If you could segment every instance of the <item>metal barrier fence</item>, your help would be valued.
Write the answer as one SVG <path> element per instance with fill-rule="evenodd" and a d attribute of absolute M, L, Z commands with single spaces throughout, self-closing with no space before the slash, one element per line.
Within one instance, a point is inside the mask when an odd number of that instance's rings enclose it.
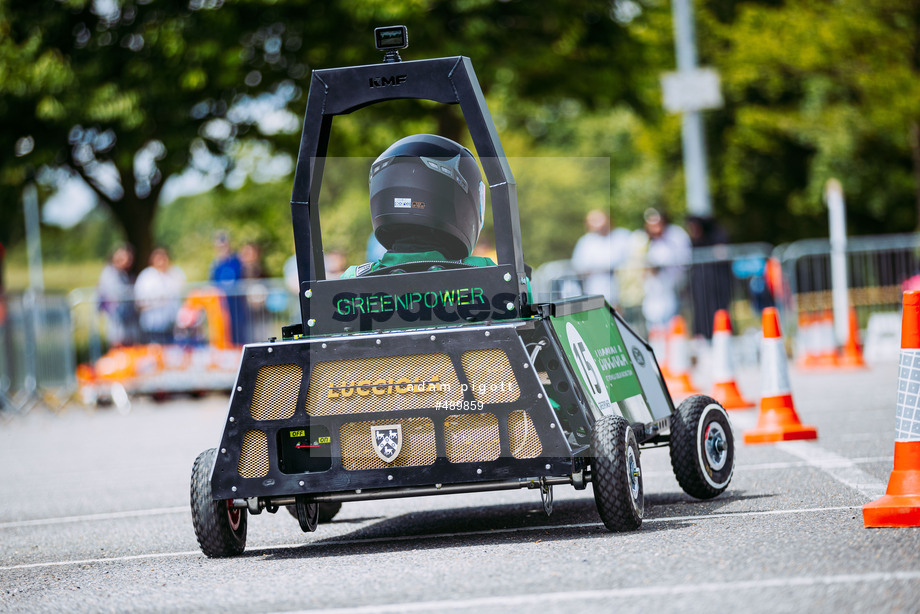
<path fill-rule="evenodd" d="M 75 359 L 69 306 L 65 296 L 41 294 L 28 292 L 0 296 L 0 412 L 26 412 L 38 403 L 55 410 L 60 409 L 76 390 Z"/>
<path fill-rule="evenodd" d="M 110 401 L 124 409 L 130 406 L 129 397 L 135 394 L 149 394 L 157 398 L 175 393 L 199 394 L 209 391 L 229 390 L 234 380 L 240 357 L 242 345 L 281 336 L 281 327 L 300 320 L 298 300 L 279 279 L 260 279 L 214 285 L 206 283 L 189 284 L 181 296 L 161 299 L 154 303 L 108 301 L 102 310 L 95 288 L 81 288 L 70 293 L 70 302 L 74 324 L 74 336 L 82 364 L 77 369 L 82 398 L 86 403 Z M 143 317 L 146 309 L 159 309 L 165 326 L 150 331 L 151 319 Z"/>
<path fill-rule="evenodd" d="M 902 292 L 906 289 L 920 289 L 920 233 L 894 235 L 849 237 L 846 244 L 847 294 L 849 305 L 855 310 L 859 328 L 865 331 L 867 355 L 890 355 L 897 359 L 897 339 L 900 323 L 899 316 Z M 774 255 L 781 264 L 785 280 L 788 284 L 790 301 L 784 315 L 783 328 L 794 335 L 804 317 L 829 312 L 833 308 L 831 273 L 831 247 L 828 239 L 808 239 L 777 247 Z M 876 347 L 876 342 L 883 343 L 885 347 Z"/>
<path fill-rule="evenodd" d="M 776 306 L 781 313 L 784 337 L 800 351 L 809 332 L 799 323 L 829 313 L 833 306 L 830 243 L 828 239 L 807 239 L 775 247 L 765 243 L 721 245 L 694 249 L 681 302 L 681 312 L 692 324 L 693 333 L 708 337 L 714 310 L 728 308 L 737 333 L 760 330 L 760 311 L 767 306 Z M 866 360 L 895 360 L 898 355 L 899 316 L 902 292 L 906 289 L 920 289 L 920 233 L 877 236 L 849 237 L 846 246 L 847 298 L 856 315 L 856 326 L 864 343 Z M 581 294 L 582 286 L 569 261 L 559 260 L 540 266 L 534 273 L 533 287 L 537 300 L 555 300 Z M 645 330 L 640 318 L 624 309 L 625 318 L 639 330 Z M 836 340 L 838 346 L 847 341 L 838 334 Z"/>
<path fill-rule="evenodd" d="M 768 263 L 773 247 L 767 243 L 746 243 L 694 248 L 683 287 L 680 292 L 681 311 L 691 326 L 691 333 L 711 337 L 714 314 L 719 309 L 728 309 L 737 329 L 760 328 L 759 315 L 763 307 L 773 305 L 774 299 L 767 278 Z M 532 285 L 535 299 L 539 302 L 556 300 L 580 295 L 583 290 L 582 281 L 575 272 L 569 260 L 558 260 L 546 263 L 534 271 Z M 633 327 L 642 332 L 647 330 L 639 309 L 626 307 L 621 313 Z M 625 270 L 619 270 L 618 276 L 624 277 Z"/>
<path fill-rule="evenodd" d="M 188 284 L 181 296 L 174 297 L 173 324 L 170 330 L 169 342 L 187 344 L 216 342 L 215 329 L 227 325 L 225 344 L 229 346 L 240 346 L 246 343 L 265 341 L 270 337 L 279 337 L 282 326 L 300 320 L 298 300 L 286 287 L 281 279 L 244 280 L 231 284 L 214 285 L 205 282 Z M 99 299 L 95 288 L 78 288 L 70 293 L 69 298 L 74 324 L 74 336 L 83 356 L 91 362 L 97 361 L 112 345 L 109 340 L 113 314 L 119 314 L 118 329 L 127 332 L 126 346 L 153 342 L 140 325 L 138 317 L 143 309 L 132 300 L 124 304 L 122 309 L 114 307 L 104 311 L 99 308 Z"/>
<path fill-rule="evenodd" d="M 691 324 L 691 332 L 706 337 L 710 331 L 714 310 L 728 308 L 737 334 L 757 337 L 760 328 L 759 313 L 765 305 L 779 306 L 786 338 L 797 344 L 799 315 L 829 310 L 832 306 L 829 240 L 809 239 L 773 248 L 767 243 L 733 244 L 694 249 L 682 295 L 681 311 Z M 72 291 L 68 297 L 29 293 L 0 296 L 0 411 L 23 412 L 36 404 L 61 405 L 77 390 L 77 360 L 93 365 L 110 350 L 107 314 L 100 311 L 94 287 Z M 208 284 L 190 284 L 185 295 L 178 298 L 173 340 L 180 345 L 215 345 L 219 330 L 226 335 L 223 345 L 232 353 L 244 344 L 280 335 L 281 327 L 300 320 L 298 300 L 279 279 L 265 279 L 216 288 Z M 866 343 L 867 360 L 875 340 L 888 340 L 874 355 L 896 359 L 901 293 L 905 287 L 920 288 L 920 234 L 850 237 L 847 244 L 848 294 Z M 566 259 L 544 264 L 533 272 L 532 284 L 535 300 L 542 302 L 576 296 L 582 293 L 582 283 Z M 135 321 L 128 323 L 137 346 L 147 342 Z M 646 328 L 634 311 L 625 313 L 627 320 L 643 333 Z M 776 263 L 782 274 L 771 273 L 771 263 Z M 136 313 L 133 304 L 127 313 Z M 215 303 L 206 297 L 219 297 Z"/>

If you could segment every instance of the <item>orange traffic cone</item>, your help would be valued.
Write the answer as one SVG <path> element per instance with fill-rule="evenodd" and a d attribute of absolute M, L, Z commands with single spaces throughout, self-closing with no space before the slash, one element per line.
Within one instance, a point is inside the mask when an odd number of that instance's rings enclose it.
<path fill-rule="evenodd" d="M 690 366 L 689 344 L 684 317 L 677 315 L 671 320 L 671 330 L 668 338 L 667 353 L 667 362 L 668 370 L 665 378 L 670 394 L 675 397 L 682 398 L 695 394 L 699 394 L 699 390 L 692 383 L 689 376 Z"/>
<path fill-rule="evenodd" d="M 796 342 L 795 352 L 796 358 L 796 366 L 799 368 L 810 368 L 814 366 L 816 362 L 815 340 L 817 331 L 813 316 L 808 313 L 803 312 L 799 314 L 797 331 L 795 336 Z"/>
<path fill-rule="evenodd" d="M 816 427 L 802 425 L 794 408 L 788 374 L 787 361 L 776 308 L 770 307 L 763 310 L 763 336 L 761 348 L 762 380 L 763 395 L 760 404 L 760 413 L 756 427 L 744 433 L 745 444 L 778 442 L 788 440 L 817 439 Z"/>
<path fill-rule="evenodd" d="M 666 377 L 669 372 L 667 365 L 667 330 L 662 326 L 652 326 L 648 333 L 648 341 L 654 353 L 660 369 L 662 376 Z"/>
<path fill-rule="evenodd" d="M 714 384 L 710 396 L 719 401 L 725 409 L 745 409 L 752 408 L 756 405 L 742 397 L 735 380 L 731 359 L 732 328 L 728 312 L 721 308 L 715 313 L 714 318 L 712 342 L 713 356 L 712 368 Z"/>
<path fill-rule="evenodd" d="M 810 315 L 803 314 L 800 318 L 799 331 L 801 342 L 798 354 L 797 367 L 805 369 L 822 369 L 836 366 L 838 361 L 837 357 L 832 315 L 828 310 L 823 312 Z"/>
<path fill-rule="evenodd" d="M 903 306 L 896 430 L 893 467 L 885 495 L 879 499 L 863 506 L 864 527 L 909 527 L 920 526 L 920 394 L 920 370 L 916 366 L 920 360 L 920 291 L 908 291 L 903 294 Z"/>
<path fill-rule="evenodd" d="M 819 317 L 820 350 L 818 357 L 819 366 L 826 367 L 834 367 L 838 365 L 837 346 L 834 325 L 833 313 L 829 310 L 825 310 Z"/>
<path fill-rule="evenodd" d="M 858 320 L 855 308 L 851 306 L 849 310 L 849 332 L 847 340 L 842 349 L 838 364 L 842 367 L 855 368 L 863 368 L 866 366 L 862 352 L 862 348 L 859 337 L 859 329 Z"/>

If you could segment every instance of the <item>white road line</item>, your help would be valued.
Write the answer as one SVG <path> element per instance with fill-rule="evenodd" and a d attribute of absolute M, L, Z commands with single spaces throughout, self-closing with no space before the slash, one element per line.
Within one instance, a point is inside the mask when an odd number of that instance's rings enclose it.
<path fill-rule="evenodd" d="M 855 490 L 868 499 L 873 500 L 885 494 L 887 484 L 880 481 L 858 468 L 853 460 L 833 453 L 812 442 L 800 441 L 789 441 L 776 444 L 779 449 L 803 460 L 810 465 L 823 471 L 839 482 Z"/>
<path fill-rule="evenodd" d="M 604 526 L 599 522 L 558 525 L 545 525 L 465 532 L 460 532 L 338 540 L 334 538 L 319 541 L 268 546 L 249 546 L 249 551 L 265 552 L 303 548 L 323 547 L 325 548 L 339 546 L 450 538 L 464 538 L 486 535 L 490 536 L 522 532 L 545 531 L 555 531 L 563 529 L 594 528 Z M 836 506 L 821 508 L 804 508 L 789 510 L 777 510 L 722 513 L 694 516 L 685 516 L 645 519 L 643 523 L 650 524 L 673 522 L 691 522 L 722 519 L 729 518 L 822 513 L 857 509 L 852 506 Z M 118 557 L 35 563 L 6 566 L 0 566 L 0 571 L 97 563 L 105 563 L 153 558 L 192 556 L 203 556 L 200 551 L 195 551 L 131 555 Z"/>
<path fill-rule="evenodd" d="M 794 449 L 787 449 L 789 453 L 804 459 L 798 462 L 775 462 L 736 466 L 735 472 L 761 471 L 807 467 L 840 469 L 851 475 L 850 464 L 854 465 L 883 462 L 893 463 L 893 456 L 864 457 L 849 459 L 824 452 L 820 456 L 812 454 L 807 458 L 796 453 Z M 187 506 L 174 507 L 145 510 L 137 510 L 29 520 L 20 521 L 0 522 L 0 530 L 4 529 L 103 520 L 120 519 L 159 515 L 184 513 L 190 511 Z M 664 477 L 674 475 L 668 471 L 650 471 L 645 473 L 646 477 Z M 804 442 L 788 442 L 779 444 L 781 448 L 796 443 L 812 447 Z M 881 484 L 882 493 L 878 495 L 884 494 L 886 486 Z"/>
<path fill-rule="evenodd" d="M 511 607 L 518 611 L 523 607 L 544 605 L 548 603 L 605 600 L 621 598 L 711 594 L 749 590 L 801 588 L 835 585 L 848 585 L 860 583 L 899 582 L 913 582 L 920 579 L 920 571 L 893 572 L 803 577 L 785 577 L 756 580 L 715 583 L 700 583 L 630 588 L 512 595 L 455 600 L 447 600 L 367 605 L 363 606 L 293 611 L 287 614 L 384 614 L 394 612 L 410 612 L 453 611 L 492 607 Z"/>
<path fill-rule="evenodd" d="M 786 451 L 805 460 L 798 462 L 778 462 L 736 466 L 735 472 L 757 471 L 807 467 L 845 469 L 851 475 L 850 465 L 884 462 L 893 463 L 893 456 L 867 457 L 860 457 L 849 459 L 828 453 L 823 453 L 820 457 L 812 454 L 807 459 L 791 449 Z M 189 512 L 188 506 L 173 507 L 143 510 L 135 510 L 125 511 L 18 521 L 0 522 L 0 530 L 4 529 L 106 520 L 184 513 Z M 643 473 L 648 477 L 657 477 L 672 476 L 673 472 L 663 471 L 652 471 Z M 776 445 L 789 446 L 788 442 Z M 882 495 L 886 486 L 882 484 Z"/>
<path fill-rule="evenodd" d="M 179 507 L 159 508 L 143 510 L 136 510 L 63 517 L 6 522 L 0 523 L 0 529 L 47 525 L 91 521 L 130 518 L 189 512 L 190 508 L 186 506 Z"/>

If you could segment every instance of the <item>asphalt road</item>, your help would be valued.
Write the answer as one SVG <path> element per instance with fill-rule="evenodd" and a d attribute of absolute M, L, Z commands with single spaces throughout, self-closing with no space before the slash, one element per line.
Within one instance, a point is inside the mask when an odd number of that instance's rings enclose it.
<path fill-rule="evenodd" d="M 742 445 L 740 434 L 754 425 L 758 410 L 730 412 L 738 441 L 736 473 L 728 490 L 715 500 L 700 503 L 683 494 L 670 471 L 667 449 L 642 452 L 647 518 L 638 533 L 610 534 L 600 524 L 589 489 L 555 488 L 555 513 L 546 518 L 535 490 L 346 504 L 333 522 L 305 535 L 287 512 L 250 517 L 247 552 L 235 559 L 211 560 L 200 554 L 192 527 L 188 503 L 189 474 L 197 453 L 216 444 L 228 400 L 220 395 L 155 404 L 136 400 L 130 413 L 73 407 L 59 416 L 39 409 L 0 426 L 0 612 L 266 612 L 315 611 L 360 613 L 415 612 L 920 612 L 920 529 L 864 529 L 860 507 L 884 492 L 892 463 L 897 374 L 896 364 L 888 362 L 860 372 L 791 373 L 794 398 L 801 421 L 818 426 L 818 441 L 750 446 Z M 752 370 L 738 374 L 746 395 L 758 398 L 759 372 Z"/>

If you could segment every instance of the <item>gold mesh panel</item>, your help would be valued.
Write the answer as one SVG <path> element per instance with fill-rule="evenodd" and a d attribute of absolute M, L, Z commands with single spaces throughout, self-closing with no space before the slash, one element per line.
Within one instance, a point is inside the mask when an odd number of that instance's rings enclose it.
<path fill-rule="evenodd" d="M 458 377 L 446 353 L 378 357 L 317 363 L 313 369 L 307 397 L 307 414 L 319 416 L 427 408 L 462 402 L 463 396 Z"/>
<path fill-rule="evenodd" d="M 461 363 L 465 372 L 476 400 L 485 403 L 507 403 L 519 399 L 520 393 L 516 379 L 506 353 L 500 349 L 468 350 L 461 357 Z"/>
<path fill-rule="evenodd" d="M 496 416 L 490 413 L 454 414 L 446 418 L 444 423 L 446 452 L 449 461 L 454 463 L 495 461 L 500 455 L 499 425 Z"/>
<path fill-rule="evenodd" d="M 258 371 L 250 410 L 252 417 L 256 420 L 275 420 L 291 418 L 295 412 L 297 396 L 301 385 L 302 377 L 302 368 L 295 364 L 261 366 Z"/>
<path fill-rule="evenodd" d="M 248 478 L 264 477 L 268 473 L 269 465 L 267 441 L 267 437 L 264 432 L 257 430 L 251 430 L 246 433 L 243 440 L 240 458 L 238 465 L 238 472 L 241 477 Z"/>
<path fill-rule="evenodd" d="M 510 412 L 508 422 L 510 445 L 512 456 L 519 459 L 537 458 L 542 453 L 542 445 L 532 420 L 528 412 L 521 410 Z"/>
<path fill-rule="evenodd" d="M 342 467 L 349 471 L 393 467 L 433 465 L 437 457 L 434 424 L 429 418 L 420 418 L 368 421 L 344 424 L 340 430 L 340 440 L 342 451 Z M 385 463 L 374 451 L 371 430 L 372 425 L 402 424 L 402 447 L 400 453 L 392 463 Z"/>

